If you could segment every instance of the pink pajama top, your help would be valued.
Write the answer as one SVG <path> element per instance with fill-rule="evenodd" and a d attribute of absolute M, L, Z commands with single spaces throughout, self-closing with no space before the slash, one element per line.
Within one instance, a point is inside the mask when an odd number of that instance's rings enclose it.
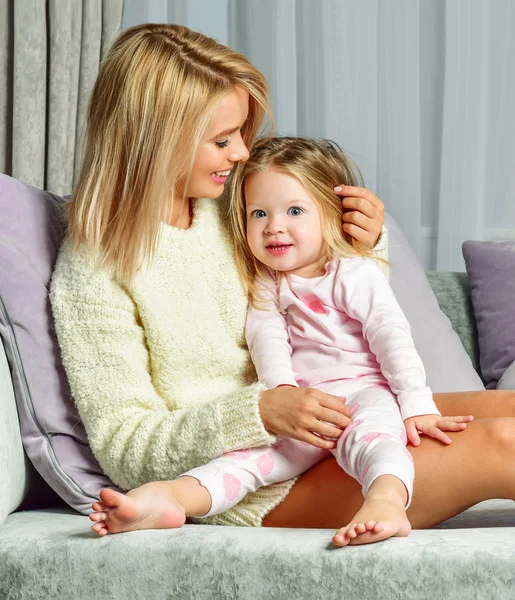
<path fill-rule="evenodd" d="M 431 389 L 426 384 L 425 370 L 414 345 L 408 322 L 385 276 L 372 259 L 358 257 L 331 260 L 326 266 L 326 273 L 319 277 L 308 279 L 293 275 L 283 275 L 278 284 L 271 280 L 266 282 L 268 303 L 259 308 L 249 307 L 246 325 L 247 343 L 260 381 L 270 389 L 282 384 L 314 388 L 321 382 L 366 378 L 367 384 L 386 384 L 397 397 L 402 419 L 425 414 L 440 414 L 433 400 Z M 279 310 L 273 298 L 278 296 Z"/>

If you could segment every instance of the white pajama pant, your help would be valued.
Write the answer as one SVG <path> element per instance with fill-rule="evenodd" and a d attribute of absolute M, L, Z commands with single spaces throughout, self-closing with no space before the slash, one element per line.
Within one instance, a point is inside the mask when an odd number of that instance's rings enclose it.
<path fill-rule="evenodd" d="M 299 475 L 333 454 L 341 468 L 361 484 L 364 496 L 377 477 L 387 474 L 396 476 L 404 483 L 408 494 L 407 508 L 411 502 L 414 474 L 413 460 L 406 446 L 407 441 L 405 429 L 396 398 L 385 384 L 365 388 L 349 394 L 356 384 L 344 384 L 340 381 L 315 386 L 323 391 L 347 398 L 346 403 L 352 414 L 352 420 L 338 440 L 335 450 L 320 449 L 308 443 L 281 436 L 274 445 L 228 452 L 205 465 L 191 470 L 183 474 L 197 479 L 210 493 L 212 500 L 211 507 L 205 518 L 227 511 L 241 501 L 247 494 L 265 486 L 287 480 Z"/>

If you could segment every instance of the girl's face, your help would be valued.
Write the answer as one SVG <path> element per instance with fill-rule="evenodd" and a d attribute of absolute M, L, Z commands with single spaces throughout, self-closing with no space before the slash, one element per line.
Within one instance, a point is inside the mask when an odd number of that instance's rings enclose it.
<path fill-rule="evenodd" d="M 246 203 L 247 225 L 247 238 L 251 251 L 258 260 L 274 270 L 286 272 L 308 278 L 319 276 L 325 272 L 324 266 L 328 259 L 325 243 L 322 234 L 320 217 L 315 204 L 300 181 L 294 177 L 273 167 L 264 172 L 253 175 L 245 179 L 244 188 Z"/>
<path fill-rule="evenodd" d="M 249 109 L 249 95 L 246 90 L 236 87 L 233 91 L 222 99 L 216 109 L 210 125 L 196 155 L 186 194 L 190 198 L 217 198 L 223 193 L 224 185 L 229 173 L 237 162 L 247 160 L 249 152 L 241 136 L 241 128 L 247 118 Z"/>

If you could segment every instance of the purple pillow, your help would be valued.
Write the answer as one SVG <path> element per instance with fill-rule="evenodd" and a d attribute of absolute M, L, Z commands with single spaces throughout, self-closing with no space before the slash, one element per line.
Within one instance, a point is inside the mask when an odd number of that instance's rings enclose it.
<path fill-rule="evenodd" d="M 97 499 L 101 488 L 108 486 L 117 489 L 102 472 L 89 447 L 81 420 L 71 398 L 54 331 L 47 288 L 63 236 L 62 211 L 64 200 L 58 196 L 32 187 L 0 173 L 0 333 L 11 371 L 24 449 L 37 471 L 56 493 L 73 508 L 85 514 L 91 511 L 91 503 Z"/>
<path fill-rule="evenodd" d="M 484 390 L 483 384 L 457 334 L 453 329 L 448 317 L 441 310 L 436 297 L 421 266 L 408 241 L 393 218 L 387 214 L 385 219 L 388 235 L 388 259 L 391 266 L 390 283 L 397 299 L 408 320 L 416 347 L 425 367 L 428 384 L 434 392 L 451 392 Z"/>
<path fill-rule="evenodd" d="M 482 241 L 465 241 L 462 246 L 463 254 L 470 283 L 473 308 L 477 324 L 481 371 L 486 384 L 487 389 L 495 389 L 503 374 L 515 360 L 515 241 L 502 242 Z"/>

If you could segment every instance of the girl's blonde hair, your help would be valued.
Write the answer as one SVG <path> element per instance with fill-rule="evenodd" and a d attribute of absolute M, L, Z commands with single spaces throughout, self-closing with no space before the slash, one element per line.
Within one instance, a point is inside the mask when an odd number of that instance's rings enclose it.
<path fill-rule="evenodd" d="M 262 173 L 273 167 L 298 179 L 315 203 L 320 215 L 323 236 L 327 250 L 328 260 L 339 257 L 365 256 L 377 258 L 374 251 L 366 248 L 351 236 L 342 230 L 342 200 L 333 190 L 337 184 L 363 187 L 363 177 L 355 163 L 332 141 L 290 137 L 268 137 L 257 141 L 247 161 L 241 168 L 232 182 L 229 216 L 231 224 L 237 266 L 241 277 L 248 290 L 250 302 L 255 305 L 264 299 L 259 283 L 259 278 L 271 274 L 277 282 L 282 273 L 274 272 L 255 258 L 250 249 L 246 236 L 247 223 L 244 186 L 247 178 L 258 173 Z"/>
<path fill-rule="evenodd" d="M 163 24 L 144 24 L 129 29 L 118 36 L 103 61 L 89 100 L 83 163 L 79 179 L 66 212 L 68 235 L 75 247 L 83 242 L 99 250 L 104 264 L 112 265 L 120 278 L 130 280 L 142 264 L 153 259 L 161 221 L 167 220 L 174 193 L 179 188 L 186 189 L 195 156 L 219 101 L 236 87 L 247 90 L 250 96 L 248 117 L 242 129 L 243 141 L 250 149 L 266 114 L 272 120 L 268 97 L 268 87 L 264 76 L 242 55 L 201 34 L 182 26 Z"/>

